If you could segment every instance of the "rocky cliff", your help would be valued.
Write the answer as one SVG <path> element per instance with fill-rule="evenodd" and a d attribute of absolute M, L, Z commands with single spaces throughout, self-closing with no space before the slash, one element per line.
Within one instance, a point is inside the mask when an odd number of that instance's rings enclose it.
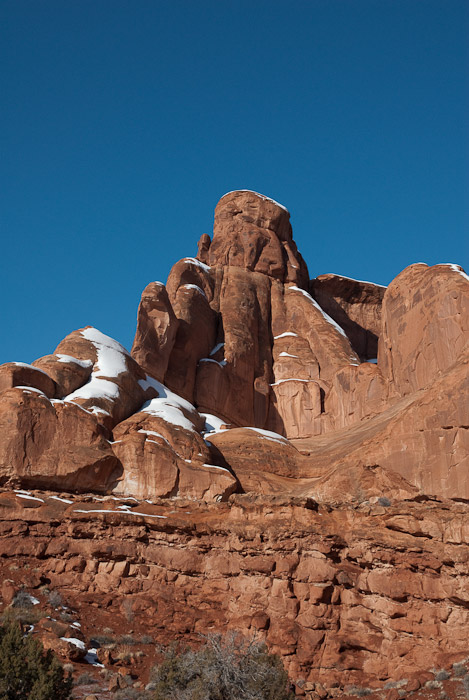
<path fill-rule="evenodd" d="M 3 556 L 31 556 L 48 562 L 45 570 L 61 574 L 54 582 L 74 592 L 106 594 L 106 575 L 118 571 L 116 591 L 137 596 L 143 610 L 154 585 L 173 601 L 165 618 L 151 612 L 166 631 L 181 634 L 231 626 L 263 633 L 272 648 L 285 655 L 293 675 L 340 684 L 347 678 L 386 680 L 424 667 L 434 654 L 462 653 L 467 622 L 467 535 L 465 501 L 469 499 L 469 415 L 468 400 L 469 278 L 458 265 L 410 265 L 387 287 L 329 274 L 312 279 L 293 239 L 288 210 L 272 200 L 249 190 L 225 194 L 216 207 L 213 237 L 201 236 L 196 257 L 181 260 L 171 269 L 166 285 L 151 281 L 142 294 L 132 352 L 91 326 L 70 333 L 52 353 L 31 363 L 11 362 L 0 367 L 0 480 L 5 518 L 17 524 L 3 529 Z M 169 518 L 139 506 L 138 515 L 114 513 L 90 518 L 72 505 L 57 517 L 57 500 L 34 510 L 33 523 L 19 511 L 12 489 L 40 490 L 142 501 L 185 505 L 198 516 Z M 74 533 L 85 529 L 86 552 Z M 86 573 L 86 587 L 78 583 L 76 572 Z M 101 538 L 109 539 L 104 557 Z M 131 549 L 119 552 L 124 541 Z"/>

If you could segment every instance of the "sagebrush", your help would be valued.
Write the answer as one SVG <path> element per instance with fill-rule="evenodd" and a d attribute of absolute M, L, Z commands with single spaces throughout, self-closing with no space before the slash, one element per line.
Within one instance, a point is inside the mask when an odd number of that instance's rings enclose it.
<path fill-rule="evenodd" d="M 265 644 L 255 639 L 247 640 L 237 634 L 231 634 L 225 637 L 218 635 L 208 637 L 202 647 L 196 651 L 186 649 L 180 652 L 174 646 L 167 650 L 163 662 L 153 670 L 153 680 L 156 684 L 153 700 L 293 700 L 294 696 L 290 689 L 288 677 L 278 656 L 270 653 Z"/>

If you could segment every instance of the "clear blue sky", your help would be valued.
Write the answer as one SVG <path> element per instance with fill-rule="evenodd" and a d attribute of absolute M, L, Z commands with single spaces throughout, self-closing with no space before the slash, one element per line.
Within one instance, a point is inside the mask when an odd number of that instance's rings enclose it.
<path fill-rule="evenodd" d="M 141 290 L 152 280 L 166 281 L 172 263 L 195 252 L 199 235 L 212 230 L 214 206 L 225 191 L 250 188 L 277 199 L 290 209 L 295 239 L 313 277 L 329 271 L 386 284 L 411 262 L 458 262 L 468 269 L 469 103 L 469 2 L 460 0 L 0 0 L 1 284 L 2 311 L 0 361 L 30 361 L 51 351 L 68 332 L 90 323 L 130 347 Z"/>

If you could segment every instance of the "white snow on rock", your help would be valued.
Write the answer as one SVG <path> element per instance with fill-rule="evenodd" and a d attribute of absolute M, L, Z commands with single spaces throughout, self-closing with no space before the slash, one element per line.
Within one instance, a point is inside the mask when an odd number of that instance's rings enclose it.
<path fill-rule="evenodd" d="M 327 322 L 331 325 L 343 336 L 347 338 L 346 334 L 339 324 L 330 317 L 321 307 L 315 299 L 306 291 L 295 286 L 289 286 L 287 290 L 301 293 L 304 297 L 308 299 L 313 306 L 319 311 Z"/>
<path fill-rule="evenodd" d="M 44 503 L 44 500 L 40 498 L 29 495 L 22 493 L 16 493 L 16 496 L 20 498 L 29 500 L 38 501 Z"/>
<path fill-rule="evenodd" d="M 218 361 L 212 358 L 202 358 L 198 361 L 201 362 L 207 362 L 214 363 L 222 367 L 226 366 L 227 362 L 225 359 Z"/>
<path fill-rule="evenodd" d="M 183 262 L 189 263 L 201 268 L 202 269 L 207 272 L 209 272 L 211 267 L 193 257 L 187 257 L 183 259 Z"/>
<path fill-rule="evenodd" d="M 69 499 L 67 499 L 53 495 L 54 496 L 49 496 L 49 499 L 51 499 L 59 501 L 64 503 L 71 504 L 73 503 L 73 501 Z"/>
<path fill-rule="evenodd" d="M 286 382 L 300 382 L 307 383 L 315 380 L 309 379 L 289 378 L 284 378 L 286 379 L 281 379 L 269 385 L 272 386 L 276 386 Z"/>
<path fill-rule="evenodd" d="M 39 372 L 50 378 L 48 374 L 45 371 L 30 364 L 16 361 L 11 363 L 12 364 L 19 367 L 23 367 L 28 368 L 34 371 Z"/>
<path fill-rule="evenodd" d="M 25 393 L 29 393 L 31 394 L 35 393 L 45 398 L 49 401 L 48 397 L 40 390 L 34 387 L 18 385 L 14 386 L 13 388 L 21 390 Z"/>
<path fill-rule="evenodd" d="M 377 283 L 363 280 L 360 280 L 335 273 L 326 273 L 329 274 L 336 276 L 334 277 L 339 277 L 347 280 L 364 284 L 366 284 L 385 289 L 388 287 L 386 285 L 382 285 Z"/>
<path fill-rule="evenodd" d="M 169 441 L 163 436 L 159 433 L 155 431 L 142 429 L 139 429 L 138 432 L 150 436 L 158 437 L 163 440 L 163 441 L 169 445 L 170 445 Z M 157 441 L 147 438 L 147 441 L 155 444 L 159 444 Z"/>
<path fill-rule="evenodd" d="M 88 649 L 84 659 L 85 662 L 96 667 L 103 668 L 104 668 L 104 664 L 99 663 L 97 655 L 97 649 L 95 648 L 90 648 L 92 649 Z"/>
<path fill-rule="evenodd" d="M 158 515 L 154 514 L 149 514 L 135 511 L 127 510 L 118 510 L 96 509 L 92 509 L 88 510 L 82 509 L 77 509 L 72 512 L 87 514 L 88 513 L 92 514 L 97 513 L 119 514 L 121 515 L 125 514 L 136 515 L 147 517 L 163 519 L 167 519 L 167 516 Z"/>
<path fill-rule="evenodd" d="M 204 463 L 202 466 L 215 469 L 221 470 L 226 472 L 231 473 L 229 470 L 223 467 L 216 465 L 208 464 Z"/>
<path fill-rule="evenodd" d="M 294 358 L 298 359 L 298 356 L 290 354 L 291 353 L 285 352 L 281 352 L 279 355 L 279 357 L 287 357 Z"/>
<path fill-rule="evenodd" d="M 274 204 L 276 205 L 285 211 L 288 212 L 287 208 L 275 200 L 271 198 L 257 192 L 250 190 L 234 190 L 236 191 L 231 191 L 226 193 L 221 199 L 222 199 L 230 194 L 234 192 L 239 192 L 255 194 L 265 201 L 269 201 Z"/>
<path fill-rule="evenodd" d="M 139 384 L 144 391 L 150 387 L 152 387 L 158 392 L 159 396 L 146 402 L 140 410 L 154 416 L 159 417 L 168 422 L 187 430 L 194 431 L 194 424 L 184 415 L 182 408 L 191 413 L 196 410 L 192 404 L 171 391 L 161 383 L 147 375 L 146 380 L 139 380 Z"/>
<path fill-rule="evenodd" d="M 82 330 L 81 335 L 92 342 L 97 351 L 97 361 L 94 370 L 98 376 L 109 377 L 116 377 L 127 370 L 125 358 L 130 356 L 128 352 L 120 343 L 96 329 L 91 327 Z"/>
<path fill-rule="evenodd" d="M 253 427 L 245 427 L 244 429 L 250 430 L 260 434 L 261 438 L 266 439 L 284 444 L 289 444 L 287 439 L 283 436 L 274 432 L 261 429 Z"/>
<path fill-rule="evenodd" d="M 81 387 L 65 397 L 63 401 L 71 402 L 77 399 L 103 399 L 114 400 L 118 398 L 120 393 L 119 386 L 110 380 L 100 378 L 93 374 L 92 374 L 88 382 Z M 94 408 L 96 412 L 100 411 L 104 413 L 108 413 L 102 409 Z"/>
<path fill-rule="evenodd" d="M 454 263 L 439 263 L 442 265 L 447 266 L 452 270 L 458 273 L 467 280 L 469 281 L 469 277 L 465 272 L 463 268 L 459 265 Z"/>
<path fill-rule="evenodd" d="M 90 368 L 93 364 L 91 360 L 80 360 L 74 357 L 68 355 L 62 354 L 57 354 L 58 361 L 62 363 L 70 363 L 75 364 L 83 368 Z"/>
<path fill-rule="evenodd" d="M 70 643 L 79 648 L 83 650 L 85 649 L 85 645 L 83 641 L 76 638 L 71 637 L 69 638 L 64 637 L 60 637 L 61 640 Z"/>
<path fill-rule="evenodd" d="M 67 402 L 73 402 L 77 399 L 90 400 L 103 399 L 113 401 L 119 398 L 120 392 L 119 386 L 108 378 L 116 378 L 121 374 L 127 371 L 126 359 L 129 355 L 128 351 L 118 342 L 94 328 L 84 328 L 80 333 L 83 337 L 92 342 L 97 351 L 97 359 L 88 382 L 67 396 L 63 400 Z M 96 414 L 110 414 L 102 409 L 93 406 L 89 411 Z"/>
<path fill-rule="evenodd" d="M 180 286 L 180 288 L 187 289 L 193 289 L 197 291 L 201 294 L 206 298 L 206 295 L 203 289 L 197 285 L 193 284 L 185 284 Z"/>
<path fill-rule="evenodd" d="M 227 425 L 226 421 L 223 420 L 212 414 L 204 413 L 199 414 L 205 419 L 205 424 L 203 432 L 205 434 L 214 434 L 228 429 L 225 427 L 221 427 Z"/>
<path fill-rule="evenodd" d="M 294 332 L 290 331 L 288 331 L 274 337 L 274 341 L 275 340 L 286 337 L 298 337 L 298 334 Z"/>
<path fill-rule="evenodd" d="M 216 354 L 225 344 L 224 342 L 220 342 L 210 351 L 209 355 L 212 356 Z"/>

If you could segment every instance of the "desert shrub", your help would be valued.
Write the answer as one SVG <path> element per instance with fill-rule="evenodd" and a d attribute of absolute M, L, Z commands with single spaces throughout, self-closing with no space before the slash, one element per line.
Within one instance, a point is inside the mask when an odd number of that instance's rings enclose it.
<path fill-rule="evenodd" d="M 152 700 L 291 700 L 295 697 L 289 690 L 288 678 L 279 657 L 268 652 L 266 645 L 254 639 L 246 640 L 234 633 L 225 637 L 218 635 L 208 637 L 204 645 L 197 651 L 187 649 L 179 653 L 174 646 L 167 650 L 164 660 L 154 671 L 152 678 L 156 684 Z"/>
<path fill-rule="evenodd" d="M 450 674 L 444 668 L 436 673 L 435 678 L 438 681 L 442 681 L 446 680 L 450 678 Z"/>
<path fill-rule="evenodd" d="M 41 643 L 30 636 L 23 636 L 19 625 L 14 622 L 9 622 L 0 627 L 0 700 L 67 700 L 70 696 L 72 684 L 71 676 L 65 677 L 63 668 L 50 649 L 45 653 Z"/>
<path fill-rule="evenodd" d="M 378 500 L 378 504 L 384 507 L 387 507 L 391 505 L 391 502 L 389 498 L 385 497 L 380 497 Z"/>
<path fill-rule="evenodd" d="M 61 596 L 59 592 L 53 590 L 49 592 L 48 597 L 48 602 L 55 610 L 63 604 L 63 601 Z"/>
<path fill-rule="evenodd" d="M 466 669 L 464 663 L 458 662 L 460 663 L 457 663 L 453 664 L 453 669 L 455 677 L 459 678 L 464 676 L 466 673 Z"/>
<path fill-rule="evenodd" d="M 469 698 L 469 674 L 467 674 L 463 677 L 462 684 L 463 682 L 463 687 L 465 692 L 466 698 Z"/>
<path fill-rule="evenodd" d="M 33 606 L 31 595 L 27 593 L 27 591 L 21 588 L 16 594 L 13 599 L 12 604 L 11 602 L 12 607 L 19 608 L 27 608 Z"/>
<path fill-rule="evenodd" d="M 75 686 L 88 685 L 96 684 L 98 682 L 93 675 L 88 672 L 82 672 L 76 679 L 74 683 Z"/>

